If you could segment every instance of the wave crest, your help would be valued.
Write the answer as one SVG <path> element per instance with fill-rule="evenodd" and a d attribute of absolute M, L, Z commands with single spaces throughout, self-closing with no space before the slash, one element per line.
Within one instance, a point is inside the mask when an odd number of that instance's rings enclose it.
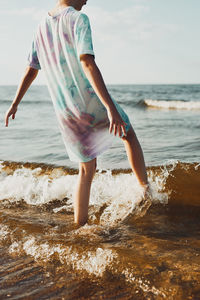
<path fill-rule="evenodd" d="M 200 110 L 200 101 L 192 101 L 174 100 L 159 100 L 147 99 L 143 101 L 143 103 L 144 105 L 149 108 L 162 109 L 173 109 L 189 110 Z"/>
<path fill-rule="evenodd" d="M 65 212 L 69 213 L 73 213 L 73 194 L 77 179 L 78 170 L 43 164 L 7 162 L 0 162 L 0 207 L 8 207 L 21 205 L 39 207 L 52 212 L 57 213 Z M 126 219 L 128 215 L 136 212 L 139 208 L 140 200 L 143 192 L 138 184 L 135 176 L 130 169 L 111 170 L 97 171 L 92 187 L 90 205 L 90 218 L 93 223 L 108 224 L 117 223 Z M 199 189 L 200 177 L 199 168 L 200 164 L 196 163 L 185 163 L 176 161 L 171 164 L 147 168 L 149 180 L 151 186 L 153 202 L 163 204 L 171 204 L 200 206 L 200 196 Z"/>

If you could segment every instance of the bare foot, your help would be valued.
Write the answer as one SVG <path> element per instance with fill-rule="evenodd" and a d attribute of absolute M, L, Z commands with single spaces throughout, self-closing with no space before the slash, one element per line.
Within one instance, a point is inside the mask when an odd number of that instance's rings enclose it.
<path fill-rule="evenodd" d="M 142 186 L 143 192 L 143 194 L 141 198 L 136 204 L 133 210 L 123 221 L 123 223 L 129 221 L 130 219 L 135 220 L 139 218 L 144 216 L 146 214 L 152 203 L 152 195 L 151 191 L 150 186 L 149 184 Z"/>
<path fill-rule="evenodd" d="M 151 189 L 149 184 L 142 186 L 143 190 L 143 194 L 141 199 L 139 203 L 137 203 L 136 210 L 136 217 L 140 217 L 144 216 L 151 205 L 152 203 L 152 194 Z"/>

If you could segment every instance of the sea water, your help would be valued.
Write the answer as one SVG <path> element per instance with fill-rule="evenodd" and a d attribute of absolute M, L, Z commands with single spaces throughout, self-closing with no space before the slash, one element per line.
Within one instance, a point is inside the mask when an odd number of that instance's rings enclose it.
<path fill-rule="evenodd" d="M 199 120 L 200 106 L 200 85 L 114 85 L 108 87 L 111 94 L 120 104 L 129 116 L 130 120 L 143 148 L 147 165 L 152 165 L 163 164 L 171 160 L 189 161 L 192 162 L 199 161 L 200 155 L 199 138 L 200 118 Z M 17 112 L 15 121 L 10 121 L 9 128 L 4 128 L 4 115 L 14 97 L 16 90 L 16 86 L 0 86 L 0 97 L 1 113 L 0 117 L 1 127 L 1 137 L 0 158 L 4 160 L 40 162 L 76 167 L 78 165 L 69 161 L 58 127 L 56 118 L 51 100 L 46 87 L 42 86 L 35 86 L 31 88 L 20 104 Z M 100 168 L 125 168 L 129 167 L 123 145 L 119 139 L 118 138 L 111 148 L 107 151 L 98 159 Z"/>
<path fill-rule="evenodd" d="M 141 190 L 137 182 L 135 175 L 131 172 L 121 140 L 117 137 L 111 148 L 98 158 L 98 169 L 92 185 L 88 224 L 80 228 L 73 225 L 73 193 L 78 174 L 77 164 L 70 162 L 60 135 L 49 95 L 45 86 L 33 86 L 20 104 L 15 120 L 10 120 L 9 127 L 5 128 L 3 123 L 4 115 L 10 104 L 16 91 L 16 86 L 0 86 L 1 124 L 0 151 L 0 299 L 165 299 L 200 299 L 200 193 L 199 189 L 200 179 L 200 142 L 199 138 L 200 118 L 200 87 L 196 85 L 109 85 L 109 91 L 127 113 L 143 148 L 152 195 L 152 203 L 149 209 L 141 212 L 140 208 Z"/>

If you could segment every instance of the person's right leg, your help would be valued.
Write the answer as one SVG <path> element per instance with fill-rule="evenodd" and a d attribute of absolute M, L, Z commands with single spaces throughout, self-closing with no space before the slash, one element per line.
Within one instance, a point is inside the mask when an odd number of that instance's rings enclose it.
<path fill-rule="evenodd" d="M 96 169 L 96 159 L 94 159 L 90 161 L 85 163 L 80 163 L 79 168 L 79 174 L 78 183 L 76 189 L 75 197 L 74 202 L 74 222 L 80 225 L 84 225 L 87 221 L 88 217 L 88 210 L 90 193 L 91 185 Z"/>

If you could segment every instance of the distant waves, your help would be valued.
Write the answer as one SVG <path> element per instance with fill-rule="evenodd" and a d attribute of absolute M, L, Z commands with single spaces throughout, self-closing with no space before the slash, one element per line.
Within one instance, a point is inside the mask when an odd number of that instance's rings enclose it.
<path fill-rule="evenodd" d="M 124 101 L 118 101 L 119 103 L 120 104 L 125 106 L 126 107 L 138 108 L 143 109 L 150 108 L 157 109 L 184 110 L 200 110 L 200 101 L 195 101 L 175 100 L 162 100 L 146 99 L 137 101 L 137 102 L 133 99 L 132 101 L 128 100 L 130 101 L 122 100 Z"/>
<path fill-rule="evenodd" d="M 200 110 L 200 101 L 193 101 L 175 100 L 157 100 L 148 99 L 141 101 L 138 103 L 140 106 L 144 106 L 149 108 L 162 109 L 174 109 L 193 110 Z"/>

